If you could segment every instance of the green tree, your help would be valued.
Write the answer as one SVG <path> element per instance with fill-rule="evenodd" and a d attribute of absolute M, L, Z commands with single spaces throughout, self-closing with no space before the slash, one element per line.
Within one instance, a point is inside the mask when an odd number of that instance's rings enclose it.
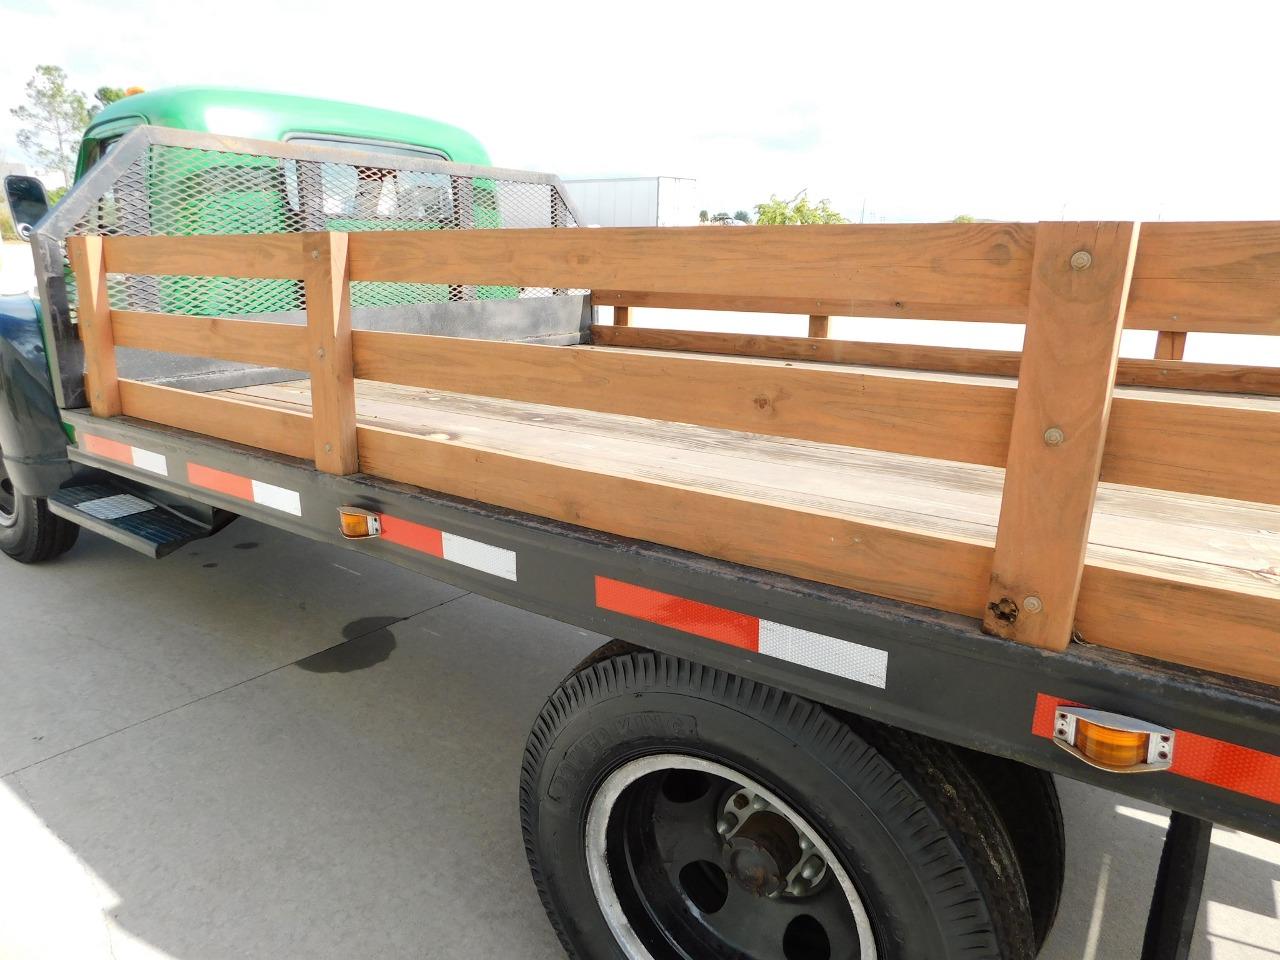
<path fill-rule="evenodd" d="M 699 221 L 703 223 L 707 223 L 710 219 L 708 210 L 704 209 L 699 211 Z"/>
<path fill-rule="evenodd" d="M 734 219 L 746 224 L 751 224 L 751 217 L 749 212 L 745 210 L 738 210 L 734 215 Z"/>
<path fill-rule="evenodd" d="M 71 182 L 75 159 L 82 133 L 90 118 L 85 95 L 68 87 L 65 70 L 53 65 L 38 65 L 34 76 L 26 84 L 28 103 L 10 111 L 24 125 L 17 134 L 18 144 L 42 167 L 62 172 L 67 183 Z"/>
<path fill-rule="evenodd" d="M 98 102 L 90 107 L 90 114 L 95 115 L 103 108 L 123 98 L 128 95 L 124 88 L 101 86 L 94 91 L 94 97 Z"/>
<path fill-rule="evenodd" d="M 955 223 L 975 223 L 976 219 L 972 216 L 967 214 L 962 214 L 955 217 L 952 222 Z"/>
<path fill-rule="evenodd" d="M 789 201 L 783 200 L 772 194 L 769 201 L 755 205 L 756 223 L 763 225 L 820 224 L 839 224 L 849 222 L 840 213 L 831 208 L 829 200 L 823 199 L 816 204 L 809 202 L 806 188 L 797 194 Z"/>

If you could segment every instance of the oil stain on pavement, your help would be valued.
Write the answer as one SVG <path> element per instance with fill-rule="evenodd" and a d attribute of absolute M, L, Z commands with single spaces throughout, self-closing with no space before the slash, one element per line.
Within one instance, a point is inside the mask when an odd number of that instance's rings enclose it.
<path fill-rule="evenodd" d="M 396 646 L 397 642 L 390 628 L 403 619 L 399 617 L 367 617 L 351 621 L 342 628 L 343 642 L 298 661 L 295 665 L 310 672 L 319 673 L 347 673 L 372 667 L 387 660 Z"/>

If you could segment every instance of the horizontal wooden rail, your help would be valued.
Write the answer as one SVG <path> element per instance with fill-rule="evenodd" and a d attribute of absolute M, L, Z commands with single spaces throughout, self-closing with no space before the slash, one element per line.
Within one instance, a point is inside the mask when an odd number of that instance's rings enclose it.
<path fill-rule="evenodd" d="M 257 279 L 304 279 L 304 269 L 301 234 L 112 237 L 103 238 L 107 273 L 159 276 L 212 276 Z"/>
<path fill-rule="evenodd" d="M 664 420 L 974 463 L 1003 465 L 1015 393 L 1009 385 L 966 384 L 922 375 L 896 376 L 728 358 L 662 356 L 585 347 L 573 348 L 356 330 L 353 336 L 355 376 L 361 379 Z"/>
<path fill-rule="evenodd" d="M 766 296 L 782 291 L 801 298 L 828 298 L 849 303 L 869 315 L 898 312 L 949 318 L 975 318 L 989 311 L 1025 312 L 1034 228 L 1018 224 L 946 225 L 796 227 L 784 229 L 761 227 L 719 232 L 698 228 L 642 228 L 445 231 L 351 234 L 350 249 L 352 280 L 479 283 L 571 288 L 645 289 L 717 295 Z"/>
<path fill-rule="evenodd" d="M 309 460 L 313 452 L 311 415 L 265 407 L 249 402 L 122 379 L 120 390 L 125 415 L 251 447 Z"/>
<path fill-rule="evenodd" d="M 591 328 L 593 343 L 600 346 L 837 363 L 966 374 L 1017 377 L 1022 353 L 1011 351 L 766 335 L 595 325 Z M 1273 396 L 1280 396 L 1280 367 L 1270 367 L 1149 359 L 1120 358 L 1116 385 Z"/>
<path fill-rule="evenodd" d="M 356 330 L 353 335 L 355 376 L 361 379 L 708 426 L 1003 467 L 1007 457 L 1015 391 L 1012 383 L 972 383 L 954 377 L 790 366 L 764 360 L 686 357 L 585 347 L 571 348 Z M 1103 462 L 1104 481 L 1280 504 L 1280 412 L 1263 400 L 1179 397 L 1175 400 L 1156 400 L 1122 393 L 1116 397 Z"/>
<path fill-rule="evenodd" d="M 237 362 L 302 370 L 308 366 L 307 328 L 301 325 L 222 318 L 126 311 L 110 311 L 116 346 L 150 350 Z"/>
<path fill-rule="evenodd" d="M 1023 323 L 1026 316 L 1035 225 L 1025 224 L 852 225 L 846 226 L 747 227 L 732 231 L 680 228 L 537 229 L 355 233 L 350 238 L 351 277 L 355 280 L 493 284 L 592 289 L 597 305 L 666 306 L 811 314 Z M 1155 223 L 1144 227 L 1135 265 L 1125 324 L 1128 329 L 1280 334 L 1280 221 L 1248 223 Z M 106 269 L 111 273 L 302 279 L 302 234 L 257 236 L 113 237 L 104 240 Z"/>

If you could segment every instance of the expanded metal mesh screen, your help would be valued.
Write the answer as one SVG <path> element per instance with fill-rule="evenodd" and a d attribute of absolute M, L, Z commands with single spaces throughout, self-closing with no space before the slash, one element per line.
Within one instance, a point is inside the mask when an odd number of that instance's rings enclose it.
<path fill-rule="evenodd" d="M 362 154 L 378 162 L 343 162 L 152 143 L 119 171 L 113 182 L 67 231 L 67 235 L 133 236 L 279 233 L 313 231 L 406 231 L 577 226 L 573 213 L 554 183 L 427 170 L 423 161 L 391 155 Z M 107 282 L 113 309 L 200 315 L 247 316 L 298 311 L 306 307 L 301 282 L 235 279 L 222 277 L 146 277 L 110 275 Z M 353 308 L 371 308 L 482 300 L 515 300 L 582 292 L 537 288 L 444 284 L 353 282 Z M 70 305 L 76 304 L 73 282 L 68 276 Z"/>

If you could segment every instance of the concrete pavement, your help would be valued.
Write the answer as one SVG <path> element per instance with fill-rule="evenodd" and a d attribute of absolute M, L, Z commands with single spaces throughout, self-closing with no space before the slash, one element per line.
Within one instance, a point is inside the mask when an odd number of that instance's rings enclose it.
<path fill-rule="evenodd" d="M 291 958 L 561 958 L 527 875 L 518 827 L 516 788 L 523 738 L 546 693 L 600 638 L 368 559 L 240 521 L 219 536 L 156 563 L 88 534 L 71 554 L 49 567 L 0 566 L 0 959 Z M 1044 960 L 1116 960 L 1135 956 L 1162 831 L 1162 812 L 1064 781 L 1070 860 L 1062 915 Z M 1280 846 L 1219 829 L 1194 956 L 1203 960 L 1280 958 Z"/>

